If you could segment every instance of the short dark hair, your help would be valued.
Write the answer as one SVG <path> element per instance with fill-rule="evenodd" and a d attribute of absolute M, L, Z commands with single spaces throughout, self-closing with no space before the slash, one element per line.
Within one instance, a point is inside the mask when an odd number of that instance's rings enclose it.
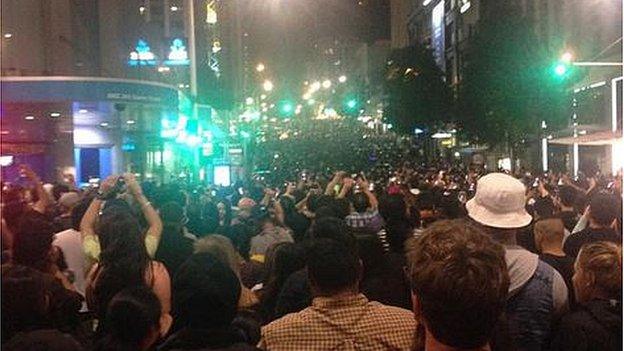
<path fill-rule="evenodd" d="M 350 230 L 345 221 L 334 217 L 326 217 L 314 221 L 311 226 L 309 232 L 309 238 L 313 239 L 331 239 L 342 243 L 351 249 L 356 250 L 356 238 Z"/>
<path fill-rule="evenodd" d="M 338 218 L 338 216 L 334 207 L 330 206 L 323 206 L 316 209 L 315 213 L 315 217 L 316 219 L 329 218 Z"/>
<path fill-rule="evenodd" d="M 383 197 L 380 199 L 379 208 L 379 212 L 385 221 L 398 221 L 406 219 L 406 206 L 403 195 L 399 194 L 392 194 Z"/>
<path fill-rule="evenodd" d="M 344 198 L 339 198 L 335 199 L 333 207 L 335 208 L 335 211 L 338 218 L 343 219 L 349 215 L 350 213 L 350 204 L 348 200 Z"/>
<path fill-rule="evenodd" d="M 77 205 L 72 208 L 71 213 L 71 218 L 72 228 L 77 231 L 80 231 L 80 224 L 85 213 L 90 205 L 91 199 L 82 199 Z"/>
<path fill-rule="evenodd" d="M 32 268 L 19 265 L 3 265 L 1 278 L 2 292 L 1 306 L 2 316 L 2 336 L 3 342 L 12 337 L 15 333 L 32 329 L 34 327 L 41 327 L 46 326 L 48 310 L 46 303 L 46 296 L 48 292 L 45 281 L 44 274 Z"/>
<path fill-rule="evenodd" d="M 15 263 L 33 268 L 43 272 L 48 272 L 51 264 L 49 253 L 50 255 L 55 229 L 51 223 L 36 213 L 32 212 L 27 212 L 20 222 L 19 229 L 16 233 L 14 240 L 13 251 L 13 259 Z"/>
<path fill-rule="evenodd" d="M 599 192 L 591 197 L 589 201 L 590 213 L 591 218 L 599 224 L 603 226 L 610 226 L 621 210 L 621 201 L 616 196 L 607 193 Z"/>
<path fill-rule="evenodd" d="M 421 305 L 422 315 L 428 327 L 437 340 L 449 346 L 459 348 L 476 348 L 484 345 L 490 341 L 494 330 L 505 307 L 509 282 L 503 247 L 472 225 L 462 220 L 438 221 L 428 228 L 419 239 L 412 238 L 407 242 L 406 248 L 411 286 Z"/>
<path fill-rule="evenodd" d="M 345 245 L 335 240 L 323 238 L 312 240 L 308 247 L 306 258 L 307 269 L 310 282 L 322 295 L 331 295 L 353 286 L 357 284 L 360 270 L 359 259 L 355 251 Z"/>
<path fill-rule="evenodd" d="M 352 202 L 355 210 L 356 212 L 361 213 L 365 212 L 370 206 L 370 202 L 367 195 L 362 192 L 358 192 L 352 195 Z"/>
<path fill-rule="evenodd" d="M 572 187 L 568 185 L 563 185 L 559 187 L 559 197 L 561 201 L 561 203 L 565 206 L 570 207 L 575 205 L 577 201 L 577 191 Z"/>
<path fill-rule="evenodd" d="M 235 316 L 241 292 L 241 284 L 234 272 L 217 258 L 208 253 L 196 253 L 180 266 L 173 280 L 172 288 L 173 294 L 173 314 L 177 329 L 188 326 L 198 328 L 218 328 L 228 326 Z"/>

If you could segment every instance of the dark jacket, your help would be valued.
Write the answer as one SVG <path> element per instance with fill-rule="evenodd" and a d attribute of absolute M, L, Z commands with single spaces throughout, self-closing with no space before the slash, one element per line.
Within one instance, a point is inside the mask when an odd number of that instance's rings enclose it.
<path fill-rule="evenodd" d="M 603 351 L 622 350 L 622 305 L 620 301 L 610 300 L 595 299 L 579 306 L 577 310 L 569 313 L 563 317 L 557 333 L 551 346 L 551 350 L 575 350 L 579 351 L 586 350 L 599 350 Z"/>
<path fill-rule="evenodd" d="M 156 349 L 160 351 L 189 350 L 219 350 L 242 351 L 248 351 L 258 350 L 257 348 L 247 343 L 243 334 L 231 329 L 202 329 L 184 328 L 172 335 L 161 345 Z"/>
<path fill-rule="evenodd" d="M 575 260 L 582 246 L 586 244 L 601 241 L 607 241 L 614 242 L 619 244 L 621 241 L 621 235 L 611 228 L 588 228 L 572 234 L 565 240 L 563 250 L 567 255 Z"/>
<path fill-rule="evenodd" d="M 280 293 L 279 293 L 275 307 L 274 317 L 277 319 L 282 317 L 287 314 L 291 313 L 298 312 L 310 306 L 312 301 L 312 296 L 308 282 L 308 277 L 306 269 L 302 269 L 290 275 L 285 282 Z"/>
<path fill-rule="evenodd" d="M 1 348 L 4 350 L 14 351 L 33 350 L 64 351 L 80 351 L 84 349 L 71 335 L 63 333 L 54 329 L 41 329 L 33 331 L 18 333 Z"/>

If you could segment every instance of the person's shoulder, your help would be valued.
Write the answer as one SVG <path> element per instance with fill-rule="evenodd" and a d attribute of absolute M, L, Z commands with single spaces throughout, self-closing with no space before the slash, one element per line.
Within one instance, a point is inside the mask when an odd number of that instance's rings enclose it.
<path fill-rule="evenodd" d="M 81 233 L 73 228 L 69 228 L 71 229 L 64 230 L 54 234 L 54 243 L 61 241 L 65 241 L 75 239 L 81 239 Z"/>
<path fill-rule="evenodd" d="M 55 329 L 40 329 L 32 331 L 20 333 L 16 335 L 3 346 L 3 349 L 10 350 L 38 349 L 55 350 L 81 350 L 85 349 L 69 334 L 65 334 Z"/>
<path fill-rule="evenodd" d="M 412 311 L 402 308 L 394 306 L 386 305 L 376 301 L 369 301 L 368 304 L 370 309 L 369 310 L 382 320 L 387 321 L 394 321 L 398 322 L 402 324 L 407 321 L 415 323 L 414 314 Z"/>
<path fill-rule="evenodd" d="M 272 334 L 293 331 L 300 329 L 298 328 L 303 328 L 307 329 L 309 326 L 309 321 L 310 307 L 298 312 L 288 314 L 266 325 L 261 328 L 262 334 L 266 336 Z"/>

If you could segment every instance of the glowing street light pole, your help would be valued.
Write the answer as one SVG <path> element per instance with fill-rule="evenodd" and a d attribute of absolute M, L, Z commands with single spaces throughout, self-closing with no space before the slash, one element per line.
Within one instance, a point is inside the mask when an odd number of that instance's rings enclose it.
<path fill-rule="evenodd" d="M 266 92 L 272 91 L 274 87 L 273 83 L 269 80 L 268 79 L 263 82 L 263 90 L 268 91 Z"/>

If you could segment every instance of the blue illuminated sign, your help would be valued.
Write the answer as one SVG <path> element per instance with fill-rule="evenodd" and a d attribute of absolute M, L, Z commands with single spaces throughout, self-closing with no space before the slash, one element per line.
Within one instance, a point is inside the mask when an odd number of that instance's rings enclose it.
<path fill-rule="evenodd" d="M 152 53 L 150 48 L 146 41 L 142 39 L 139 39 L 136 46 L 135 51 L 131 52 L 128 62 L 129 66 L 144 66 L 148 65 L 151 66 L 156 65 L 156 56 Z"/>
<path fill-rule="evenodd" d="M 166 65 L 189 65 L 190 61 L 189 59 L 187 50 L 182 39 L 176 38 L 172 40 L 172 44 L 170 47 L 170 51 L 168 55 L 168 59 L 163 63 Z"/>

